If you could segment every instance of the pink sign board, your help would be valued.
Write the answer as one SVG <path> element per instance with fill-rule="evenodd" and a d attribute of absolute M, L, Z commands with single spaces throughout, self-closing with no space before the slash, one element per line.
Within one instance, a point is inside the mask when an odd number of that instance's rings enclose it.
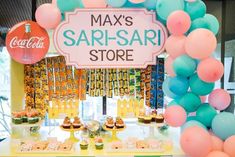
<path fill-rule="evenodd" d="M 155 12 L 150 12 L 144 9 L 78 9 L 73 12 L 66 14 L 66 20 L 59 25 L 55 30 L 54 35 L 54 45 L 58 52 L 65 56 L 68 65 L 74 65 L 79 68 L 144 68 L 148 65 L 156 64 L 156 56 L 160 54 L 164 50 L 164 46 L 167 36 L 167 32 L 164 26 L 160 22 L 155 20 L 156 18 Z"/>

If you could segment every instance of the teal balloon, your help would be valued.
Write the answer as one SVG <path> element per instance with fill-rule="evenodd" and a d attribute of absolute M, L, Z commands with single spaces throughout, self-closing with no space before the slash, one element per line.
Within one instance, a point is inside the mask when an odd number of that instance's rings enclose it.
<path fill-rule="evenodd" d="M 197 117 L 195 116 L 188 116 L 186 122 L 194 120 L 195 121 L 197 121 Z"/>
<path fill-rule="evenodd" d="M 204 16 L 206 13 L 206 6 L 204 2 L 200 0 L 193 2 L 186 2 L 185 7 L 185 11 L 190 15 L 191 19 L 191 20 L 195 20 L 195 19 L 200 17 L 204 17 Z"/>
<path fill-rule="evenodd" d="M 207 103 L 203 104 L 198 108 L 196 112 L 197 120 L 207 127 L 211 127 L 212 121 L 217 114 L 216 110 L 210 105 L 210 104 Z"/>
<path fill-rule="evenodd" d="M 110 6 L 114 7 L 115 8 L 119 8 L 125 5 L 127 1 L 128 0 L 106 0 L 107 4 Z"/>
<path fill-rule="evenodd" d="M 162 86 L 164 94 L 171 98 L 176 99 L 177 99 L 181 97 L 177 95 L 170 91 L 168 84 L 169 84 L 169 79 L 170 81 L 171 77 L 169 77 L 165 79 L 163 83 L 163 88 Z"/>
<path fill-rule="evenodd" d="M 57 0 L 57 5 L 60 10 L 62 13 L 67 12 L 71 12 L 75 10 L 77 8 L 84 8 L 84 6 L 82 2 L 82 0 L 65 0 L 67 1 L 63 0 Z"/>
<path fill-rule="evenodd" d="M 178 76 L 171 78 L 168 83 L 168 84 L 170 91 L 177 95 L 185 95 L 187 93 L 189 86 L 189 82 L 187 78 L 179 76 Z"/>
<path fill-rule="evenodd" d="M 219 24 L 219 23 L 216 17 L 210 14 L 206 14 L 204 17 L 204 20 L 207 21 L 207 22 L 209 26 L 209 30 L 211 30 L 216 36 L 218 34 L 220 25 Z"/>
<path fill-rule="evenodd" d="M 213 121 L 212 122 L 212 130 L 215 135 L 219 137 L 223 140 L 225 140 L 229 137 L 235 135 L 235 115 L 231 113 L 226 112 L 222 112 L 220 113 L 214 117 Z"/>
<path fill-rule="evenodd" d="M 158 0 L 157 2 L 156 9 L 157 13 L 163 20 L 167 20 L 168 16 L 173 12 L 177 10 L 184 10 L 184 0 Z"/>
<path fill-rule="evenodd" d="M 174 73 L 175 71 L 176 75 L 185 77 L 189 77 L 189 76 L 193 75 L 197 67 L 197 63 L 196 63 L 195 59 L 192 58 L 187 55 L 182 55 L 178 57 L 174 60 L 173 65 Z"/>
<path fill-rule="evenodd" d="M 145 0 L 144 5 L 144 7 L 148 10 L 155 10 L 156 8 L 157 0 Z"/>
<path fill-rule="evenodd" d="M 190 92 L 181 97 L 179 102 L 182 107 L 188 112 L 195 112 L 199 107 L 201 103 L 200 97 L 196 95 L 193 93 Z"/>
<path fill-rule="evenodd" d="M 197 74 L 196 73 L 190 77 L 189 81 L 189 85 L 192 92 L 198 95 L 202 96 L 210 94 L 213 90 L 215 85 L 216 84 L 212 82 L 212 83 L 205 82 L 199 78 Z"/>
<path fill-rule="evenodd" d="M 144 8 L 144 3 L 133 3 L 128 0 L 127 1 L 123 7 L 124 8 Z"/>
<path fill-rule="evenodd" d="M 200 28 L 209 29 L 210 31 L 210 26 L 208 22 L 205 18 L 198 18 L 194 20 L 193 20 L 191 24 L 190 30 L 189 31 L 191 32 L 196 29 Z"/>
<path fill-rule="evenodd" d="M 195 120 L 193 120 L 186 122 L 181 128 L 181 132 L 182 132 L 186 129 L 190 127 L 197 126 L 202 128 L 206 130 L 207 131 L 206 125 L 205 127 L 202 123 L 201 123 Z"/>
<path fill-rule="evenodd" d="M 63 13 L 61 13 L 61 21 L 64 21 L 65 19 L 65 14 Z"/>
<path fill-rule="evenodd" d="M 175 99 L 176 100 L 173 100 L 169 103 L 168 103 L 167 107 L 174 106 L 174 105 L 178 105 L 179 107 L 179 100 Z"/>

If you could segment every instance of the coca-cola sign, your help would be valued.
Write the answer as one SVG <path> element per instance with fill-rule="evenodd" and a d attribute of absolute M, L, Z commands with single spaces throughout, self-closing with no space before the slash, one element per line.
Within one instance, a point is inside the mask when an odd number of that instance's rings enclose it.
<path fill-rule="evenodd" d="M 20 23 L 19 23 L 13 27 L 11 29 L 8 33 L 6 39 L 6 46 L 9 53 L 14 60 L 20 63 L 25 64 L 33 64 L 43 59 L 48 51 L 49 47 L 49 37 L 46 30 L 40 27 L 36 22 L 30 21 L 24 21 Z"/>
<path fill-rule="evenodd" d="M 78 9 L 73 12 L 67 13 L 64 21 L 55 29 L 54 36 L 54 45 L 58 52 L 65 56 L 67 64 L 74 65 L 80 68 L 145 68 L 147 65 L 156 64 L 156 56 L 160 54 L 164 50 L 164 46 L 167 36 L 167 32 L 164 26 L 158 21 L 156 21 L 156 16 L 155 12 L 151 12 L 144 9 Z"/>

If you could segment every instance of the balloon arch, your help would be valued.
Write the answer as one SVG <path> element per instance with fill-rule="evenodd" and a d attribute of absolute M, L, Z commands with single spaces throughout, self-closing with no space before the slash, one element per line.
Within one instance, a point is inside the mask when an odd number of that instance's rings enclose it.
<path fill-rule="evenodd" d="M 165 68 L 167 73 L 167 77 L 163 84 L 164 94 L 173 99 L 167 106 L 165 113 L 165 119 L 167 124 L 173 127 L 182 127 L 182 132 L 180 140 L 180 145 L 186 155 L 193 157 L 235 157 L 235 116 L 231 113 L 225 112 L 221 112 L 230 105 L 231 99 L 227 91 L 220 89 L 214 89 L 215 81 L 218 81 L 223 76 L 224 70 L 223 64 L 211 56 L 217 47 L 217 41 L 215 36 L 219 30 L 219 22 L 212 14 L 206 14 L 206 6 L 202 0 L 57 0 L 53 0 L 51 4 L 44 4 L 38 7 L 36 11 L 36 19 L 38 24 L 42 27 L 48 29 L 53 29 L 63 20 L 65 12 L 70 12 L 77 8 L 104 8 L 108 7 L 119 8 L 144 8 L 157 12 L 157 19 L 163 23 L 167 28 L 170 34 L 165 44 L 165 48 L 167 55 Z"/>

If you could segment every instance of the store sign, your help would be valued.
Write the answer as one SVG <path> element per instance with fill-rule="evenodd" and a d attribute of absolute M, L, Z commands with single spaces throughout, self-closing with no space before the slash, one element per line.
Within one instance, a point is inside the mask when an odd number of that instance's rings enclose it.
<path fill-rule="evenodd" d="M 167 36 L 167 32 L 164 26 L 159 22 L 155 20 L 156 16 L 154 12 L 150 12 L 144 9 L 77 9 L 75 12 L 66 14 L 66 20 L 57 27 L 54 33 L 54 45 L 58 52 L 65 56 L 67 64 L 76 66 L 80 68 L 143 68 L 151 64 L 156 64 L 156 56 L 160 54 L 164 50 L 164 46 Z"/>
<path fill-rule="evenodd" d="M 15 25 L 8 33 L 6 39 L 6 46 L 9 53 L 12 58 L 16 61 L 23 64 L 33 64 L 39 61 L 44 58 L 44 57 L 48 51 L 49 47 L 49 37 L 46 30 L 40 27 L 36 22 L 30 21 L 24 21 Z"/>

